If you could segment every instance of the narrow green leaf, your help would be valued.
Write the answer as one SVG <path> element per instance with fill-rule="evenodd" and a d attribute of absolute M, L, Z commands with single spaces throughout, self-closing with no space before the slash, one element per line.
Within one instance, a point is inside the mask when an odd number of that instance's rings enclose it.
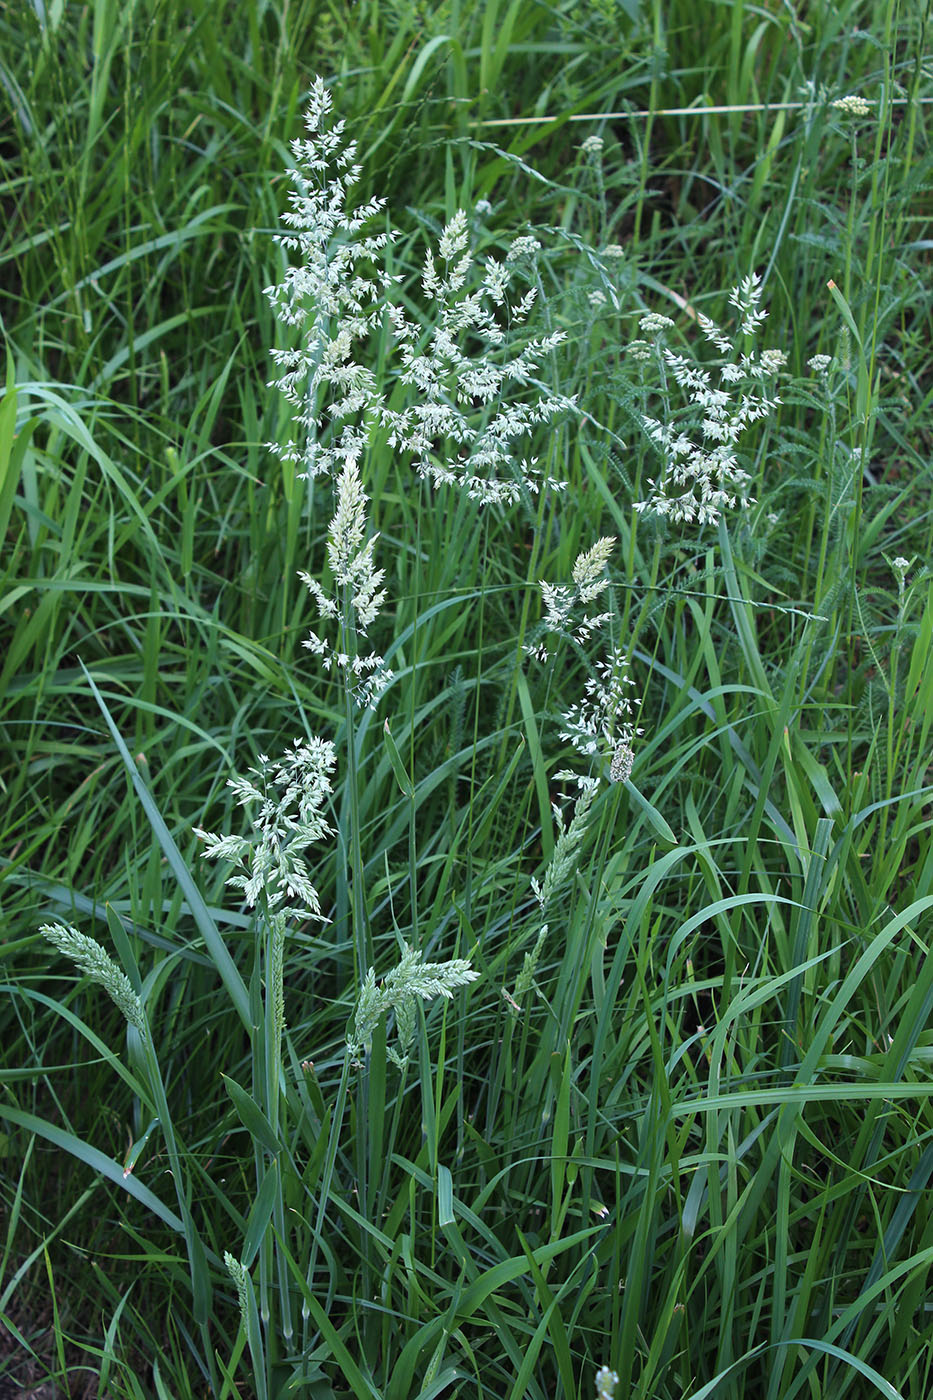
<path fill-rule="evenodd" d="M 221 1074 L 224 1086 L 232 1101 L 240 1120 L 253 1139 L 261 1143 L 266 1150 L 276 1157 L 282 1149 L 282 1146 L 266 1116 L 248 1093 L 234 1080 L 225 1074 Z"/>

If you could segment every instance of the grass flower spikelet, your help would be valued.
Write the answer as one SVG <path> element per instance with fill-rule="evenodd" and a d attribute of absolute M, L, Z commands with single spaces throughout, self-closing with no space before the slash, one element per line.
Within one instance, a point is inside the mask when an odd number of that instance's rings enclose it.
<path fill-rule="evenodd" d="M 599 597 L 610 586 L 606 571 L 616 541 L 614 537 L 604 537 L 577 557 L 572 572 L 573 586 L 555 585 L 543 580 L 539 582 L 546 611 L 539 630 L 545 637 L 525 645 L 525 651 L 545 662 L 551 654 L 545 634 L 571 637 L 576 643 L 583 644 L 612 617 L 610 612 L 593 614 L 586 611 L 588 605 Z"/>
<path fill-rule="evenodd" d="M 196 834 L 205 843 L 204 858 L 232 860 L 241 870 L 227 880 L 227 884 L 242 891 L 250 908 L 264 895 L 270 910 L 286 905 L 295 916 L 322 919 L 319 900 L 303 855 L 310 846 L 332 834 L 321 809 L 332 790 L 331 777 L 336 761 L 333 743 L 316 738 L 304 741 L 297 739 L 281 758 L 273 761 L 261 753 L 258 768 L 248 770 L 254 777 L 239 777 L 227 780 L 242 805 L 258 803 L 252 836 L 219 836 L 196 827 Z"/>
<path fill-rule="evenodd" d="M 245 1266 L 229 1251 L 224 1251 L 224 1263 L 236 1287 L 238 1303 L 244 1331 L 248 1331 L 249 1323 L 249 1277 Z"/>
<path fill-rule="evenodd" d="M 378 197 L 351 211 L 346 199 L 359 178 L 355 143 L 344 140 L 344 122 L 332 122 L 330 93 L 317 78 L 306 117 L 307 137 L 293 143 L 291 210 L 282 217 L 289 231 L 277 236 L 281 248 L 300 254 L 300 262 L 264 291 L 279 322 L 302 333 L 300 346 L 271 352 L 280 375 L 273 381 L 293 409 L 294 433 L 284 445 L 267 444 L 272 452 L 307 478 L 358 465 L 377 426 L 388 432 L 388 444 L 411 456 L 417 474 L 437 486 L 452 484 L 482 504 L 516 502 L 524 492 L 563 486 L 540 471 L 534 458 L 518 458 L 513 444 L 574 405 L 535 380 L 540 361 L 565 339 L 561 330 L 537 339 L 520 334 L 537 297 L 535 287 L 510 299 L 514 264 L 539 250 L 538 240 L 527 234 L 513 240 L 503 263 L 491 257 L 478 264 L 471 248 L 469 221 L 465 211 L 457 211 L 424 257 L 420 286 L 428 305 L 426 316 L 409 312 L 395 295 L 398 278 L 385 271 L 386 250 L 399 234 L 391 227 L 368 234 L 367 228 L 384 215 L 386 201 Z M 391 326 L 400 382 L 414 390 L 407 405 L 392 407 L 362 354 L 372 333 L 386 322 Z M 505 390 L 524 389 L 522 400 Z"/>
<path fill-rule="evenodd" d="M 377 617 L 386 595 L 381 586 L 385 571 L 375 568 L 373 554 L 378 535 L 367 536 L 365 508 L 368 499 L 362 489 L 356 462 L 347 462 L 342 469 L 338 485 L 336 510 L 329 529 L 328 558 L 334 581 L 341 593 L 333 597 L 305 571 L 298 574 L 316 601 L 321 618 L 342 623 L 340 645 L 336 650 L 313 631 L 302 644 L 321 658 L 325 671 L 336 667 L 343 675 L 358 706 L 373 707 L 393 676 L 381 656 L 371 653 L 359 654 L 356 641 Z"/>
<path fill-rule="evenodd" d="M 663 420 L 643 414 L 642 425 L 661 453 L 663 466 L 658 478 L 647 483 L 652 489 L 648 498 L 635 503 L 636 511 L 667 517 L 677 523 L 716 524 L 725 509 L 746 508 L 751 502 L 748 492 L 750 478 L 739 462 L 735 445 L 748 427 L 769 416 L 780 402 L 769 383 L 785 361 L 783 351 L 765 351 L 757 358 L 741 349 L 739 339 L 756 335 L 767 315 L 760 305 L 761 279 L 753 272 L 732 290 L 728 299 L 740 316 L 733 341 L 708 317 L 701 313 L 696 317 L 705 337 L 721 354 L 732 356 L 719 370 L 717 384 L 710 369 L 664 347 L 660 351 L 660 366 L 686 394 L 691 406 L 687 416 L 694 421 L 685 428 L 667 414 Z M 644 329 L 649 318 L 644 316 L 639 324 Z"/>
<path fill-rule="evenodd" d="M 383 1014 L 394 1009 L 400 1049 L 391 1048 L 389 1052 L 394 1062 L 401 1065 L 405 1062 L 414 1028 L 414 1011 L 416 1000 L 430 1001 L 439 996 L 452 999 L 454 990 L 477 979 L 479 974 L 473 970 L 468 960 L 454 959 L 441 963 L 426 963 L 419 952 L 405 944 L 399 964 L 377 986 L 374 969 L 370 968 L 361 986 L 352 1026 L 347 1033 L 347 1046 L 352 1059 L 360 1060 L 369 1047 L 373 1033 Z"/>
<path fill-rule="evenodd" d="M 104 989 L 130 1024 L 144 1037 L 147 1033 L 147 1025 L 142 1003 L 126 975 L 96 940 L 75 930 L 72 926 L 56 923 L 41 926 L 39 932 L 62 953 L 72 961 L 93 981 Z"/>

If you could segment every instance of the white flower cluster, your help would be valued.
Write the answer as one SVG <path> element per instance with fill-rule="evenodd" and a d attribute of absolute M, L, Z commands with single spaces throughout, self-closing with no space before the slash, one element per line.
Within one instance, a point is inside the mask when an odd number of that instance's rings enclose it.
<path fill-rule="evenodd" d="M 849 94 L 835 100 L 831 104 L 832 108 L 847 116 L 859 118 L 868 116 L 871 112 L 871 105 L 867 100 L 858 95 Z"/>
<path fill-rule="evenodd" d="M 375 430 L 387 432 L 389 445 L 412 455 L 418 474 L 436 484 L 454 484 L 482 503 L 511 503 L 526 489 L 561 486 L 539 473 L 534 460 L 515 462 L 514 441 L 573 405 L 534 380 L 540 359 L 564 339 L 562 332 L 527 341 L 516 354 L 511 348 L 514 331 L 526 321 L 536 296 L 533 288 L 510 305 L 511 264 L 541 248 L 529 235 L 513 241 L 504 264 L 490 257 L 479 271 L 470 252 L 467 215 L 458 211 L 426 255 L 422 275 L 423 293 L 434 306 L 429 330 L 409 316 L 392 293 L 401 278 L 385 271 L 385 254 L 397 231 L 363 232 L 386 207 L 380 198 L 349 211 L 346 197 L 359 178 L 355 143 L 344 141 L 344 122 L 330 122 L 331 99 L 321 79 L 316 79 L 306 117 L 307 138 L 291 143 L 297 169 L 292 175 L 291 211 L 283 217 L 294 232 L 278 236 L 279 244 L 300 254 L 300 264 L 287 270 L 283 282 L 265 290 L 275 314 L 283 324 L 302 328 L 299 348 L 272 352 L 281 373 L 274 382 L 292 406 L 296 434 L 283 445 L 269 444 L 269 449 L 308 478 L 359 462 Z M 415 391 L 411 406 L 391 409 L 374 372 L 363 363 L 366 341 L 388 317 L 402 364 L 400 380 Z M 529 389 L 524 402 L 503 400 L 506 387 Z M 329 444 L 321 444 L 326 418 L 332 426 Z M 480 342 L 475 355 L 464 346 Z"/>
<path fill-rule="evenodd" d="M 645 334 L 656 335 L 660 332 L 674 327 L 675 323 L 670 317 L 656 312 L 650 312 L 643 315 L 639 320 L 639 327 Z"/>
<path fill-rule="evenodd" d="M 765 352 L 758 357 L 741 351 L 718 370 L 718 384 L 714 384 L 711 371 L 664 347 L 661 358 L 678 386 L 686 393 L 694 410 L 700 410 L 699 443 L 675 423 L 646 416 L 641 420 L 649 436 L 663 454 L 662 475 L 647 483 L 652 489 L 648 498 L 635 504 L 637 511 L 666 516 L 678 523 L 717 524 L 722 510 L 750 505 L 748 493 L 750 478 L 740 465 L 734 447 L 746 427 L 767 417 L 781 401 L 769 385 L 785 358 L 781 352 Z M 736 337 L 754 336 L 768 314 L 760 308 L 760 278 L 753 273 L 731 292 L 729 301 L 740 312 Z M 722 354 L 734 356 L 738 347 L 702 312 L 697 318 L 706 337 Z M 648 316 L 641 318 L 640 327 L 647 331 Z"/>
<path fill-rule="evenodd" d="M 347 194 L 358 181 L 362 169 L 356 162 L 356 143 L 343 141 L 344 122 L 329 123 L 332 100 L 321 78 L 314 81 L 305 121 L 308 137 L 290 143 L 297 168 L 291 174 L 290 210 L 282 221 L 296 232 L 276 236 L 278 244 L 301 255 L 297 265 L 289 267 L 281 283 L 264 289 L 275 315 L 284 325 L 301 327 L 302 341 L 297 349 L 271 351 L 281 373 L 274 382 L 295 410 L 292 421 L 299 430 L 297 439 L 266 445 L 282 460 L 297 465 L 303 478 L 333 471 L 338 464 L 358 460 L 368 441 L 368 425 L 352 421 L 368 410 L 378 394 L 374 374 L 355 359 L 354 350 L 383 320 L 385 298 L 396 280 L 382 269 L 386 247 L 397 235 L 394 229 L 361 237 L 361 230 L 385 209 L 385 200 L 375 199 L 351 212 L 346 208 Z M 318 402 L 325 387 L 335 393 L 326 415 L 342 428 L 326 449 L 317 440 L 322 421 Z"/>
<path fill-rule="evenodd" d="M 271 911 L 292 900 L 299 903 L 290 911 L 297 916 L 322 919 L 318 897 L 303 855 L 309 846 L 330 835 L 332 830 L 321 811 L 332 790 L 331 777 L 336 760 L 332 742 L 314 738 L 306 741 L 296 739 L 291 749 L 275 762 L 260 753 L 260 768 L 249 770 L 258 781 L 242 776 L 228 780 L 242 806 L 255 801 L 260 807 L 252 823 L 254 836 L 219 836 L 195 827 L 195 833 L 205 844 L 204 857 L 234 861 L 242 873 L 231 876 L 226 884 L 243 891 L 248 905 L 254 906 L 264 891 Z"/>
<path fill-rule="evenodd" d="M 359 1061 L 369 1048 L 372 1036 L 383 1014 L 394 1008 L 396 1019 L 396 1033 L 400 1048 L 388 1047 L 389 1056 L 400 1068 L 404 1067 L 414 1030 L 416 999 L 430 1001 L 439 995 L 449 999 L 456 988 L 477 980 L 479 976 L 467 959 L 452 959 L 442 963 L 423 962 L 421 953 L 404 944 L 402 956 L 398 964 L 377 987 L 374 970 L 370 968 L 362 983 L 352 1026 L 347 1033 L 347 1048 L 352 1059 Z"/>
<path fill-rule="evenodd" d="M 567 729 L 561 731 L 560 738 L 570 741 L 580 753 L 588 757 L 602 756 L 610 758 L 610 780 L 625 781 L 631 774 L 634 739 L 644 731 L 634 725 L 634 702 L 629 690 L 634 683 L 628 673 L 627 658 L 617 649 L 611 649 L 607 659 L 596 663 L 596 674 L 585 683 L 583 703 L 574 706 L 562 716 Z"/>
<path fill-rule="evenodd" d="M 528 259 L 534 259 L 537 253 L 541 251 L 542 246 L 539 240 L 532 235 L 521 235 L 512 240 L 506 254 L 506 263 L 513 263 Z"/>
<path fill-rule="evenodd" d="M 519 499 L 522 487 L 534 493 L 544 487 L 562 489 L 563 483 L 540 474 L 535 459 L 514 461 L 513 442 L 574 404 L 534 381 L 540 360 L 564 339 L 563 331 L 529 341 L 513 356 L 500 317 L 507 320 L 510 330 L 525 323 L 537 295 L 533 287 L 512 305 L 507 296 L 512 275 L 508 263 L 541 247 L 534 238 L 515 239 L 503 264 L 488 257 L 477 285 L 466 214 L 459 211 L 441 232 L 437 257 L 429 249 L 421 275 L 425 296 L 437 305 L 426 344 L 421 326 L 410 320 L 401 306 L 392 306 L 388 313 L 403 362 L 401 380 L 418 390 L 416 402 L 398 412 L 383 404 L 378 411 L 379 423 L 389 431 L 388 444 L 413 454 L 416 472 L 435 486 L 454 485 L 482 504 L 511 504 Z M 531 385 L 536 392 L 527 403 L 504 397 L 506 387 Z M 479 341 L 483 348 L 475 357 L 463 347 L 466 340 Z"/>
<path fill-rule="evenodd" d="M 331 522 L 328 540 L 328 558 L 335 585 L 342 596 L 332 597 L 307 572 L 299 571 L 300 577 L 316 601 L 322 618 L 337 621 L 346 617 L 352 619 L 352 636 L 342 638 L 347 650 L 333 648 L 312 630 L 303 645 L 321 658 L 325 671 L 335 667 L 342 672 L 358 705 L 372 708 L 393 676 L 382 658 L 374 653 L 360 654 L 355 643 L 377 616 L 385 597 L 385 590 L 380 588 L 385 571 L 374 567 L 373 552 L 377 536 L 366 536 L 365 506 L 368 498 L 363 491 L 356 463 L 348 461 L 343 467 L 338 484 L 336 511 Z"/>
<path fill-rule="evenodd" d="M 541 627 L 544 633 L 571 637 L 580 644 L 584 643 L 612 617 L 610 612 L 590 614 L 584 610 L 608 588 L 609 581 L 605 573 L 609 558 L 616 541 L 614 537 L 604 537 L 577 558 L 572 571 L 573 586 L 551 584 L 543 580 L 539 582 L 546 612 Z M 544 639 L 528 644 L 524 650 L 542 661 L 546 661 L 550 654 L 546 634 Z M 582 616 L 574 619 L 574 610 L 584 608 Z"/>
<path fill-rule="evenodd" d="M 596 1392 L 597 1400 L 612 1400 L 615 1388 L 619 1379 L 618 1374 L 605 1365 L 596 1372 Z"/>

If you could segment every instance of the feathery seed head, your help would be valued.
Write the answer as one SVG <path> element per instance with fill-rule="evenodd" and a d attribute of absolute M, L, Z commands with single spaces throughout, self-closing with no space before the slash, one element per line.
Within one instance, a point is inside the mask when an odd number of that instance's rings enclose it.
<path fill-rule="evenodd" d="M 405 1063 L 414 1028 L 416 998 L 428 1002 L 439 996 L 451 999 L 456 989 L 478 979 L 479 974 L 472 970 L 469 960 L 452 959 L 442 963 L 423 962 L 421 953 L 404 943 L 402 956 L 398 965 L 377 986 L 374 969 L 369 968 L 361 987 L 351 1028 L 347 1032 L 347 1047 L 352 1059 L 359 1061 L 369 1049 L 373 1033 L 382 1015 L 394 1008 L 396 1015 L 396 1029 L 401 1051 L 390 1050 L 390 1057 L 400 1066 Z"/>
<path fill-rule="evenodd" d="M 205 843 L 204 858 L 233 860 L 241 872 L 230 877 L 225 883 L 242 891 L 248 905 L 253 908 L 263 894 L 270 911 L 288 905 L 289 912 L 299 917 L 312 917 L 325 922 L 304 856 L 309 847 L 332 833 L 321 810 L 332 791 L 331 776 L 337 760 L 332 742 L 314 738 L 304 741 L 297 739 L 279 760 L 272 761 L 265 755 L 259 754 L 259 768 L 249 770 L 256 782 L 245 776 L 227 780 L 241 805 L 255 803 L 259 806 L 252 822 L 253 836 L 219 836 L 195 827 L 196 835 Z"/>
<path fill-rule="evenodd" d="M 746 428 L 771 414 L 780 401 L 769 385 L 787 359 L 783 350 L 764 351 L 757 359 L 738 344 L 739 337 L 754 336 L 768 315 L 761 307 L 761 278 L 753 272 L 733 288 L 728 299 L 739 315 L 734 344 L 709 317 L 699 312 L 696 319 L 706 339 L 724 355 L 734 356 L 718 369 L 719 384 L 713 383 L 712 370 L 662 346 L 661 361 L 688 399 L 690 416 L 697 418 L 698 440 L 673 421 L 642 415 L 643 427 L 662 455 L 663 467 L 660 477 L 647 483 L 652 490 L 647 499 L 635 503 L 635 511 L 667 517 L 677 523 L 717 524 L 723 510 L 748 506 L 750 477 L 740 465 L 734 446 Z M 640 324 L 645 329 L 651 317 L 642 317 Z"/>
<path fill-rule="evenodd" d="M 40 926 L 40 933 L 94 982 L 104 989 L 130 1024 L 144 1037 L 147 1033 L 147 1024 L 142 1003 L 126 975 L 96 940 L 79 932 L 71 926 L 56 923 Z"/>

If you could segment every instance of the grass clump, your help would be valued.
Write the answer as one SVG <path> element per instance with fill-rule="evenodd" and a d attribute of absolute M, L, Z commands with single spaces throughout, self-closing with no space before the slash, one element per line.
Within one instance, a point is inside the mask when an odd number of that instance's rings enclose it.
<path fill-rule="evenodd" d="M 650 5 L 429 9 L 362 5 L 348 39 L 329 10 L 241 8 L 222 33 L 206 11 L 44 12 L 21 20 L 22 58 L 0 69 L 15 135 L 4 149 L 6 390 L 0 409 L 5 648 L 0 687 L 5 792 L 0 1317 L 21 1354 L 73 1395 L 525 1396 L 682 1400 L 929 1395 L 930 1006 L 931 533 L 925 268 L 929 172 L 922 65 L 925 20 L 890 7 L 859 29 L 857 5 L 760 14 L 710 3 L 699 57 L 693 9 Z M 309 54 L 342 78 L 303 85 Z M 611 31 L 632 63 L 597 62 Z"/>

